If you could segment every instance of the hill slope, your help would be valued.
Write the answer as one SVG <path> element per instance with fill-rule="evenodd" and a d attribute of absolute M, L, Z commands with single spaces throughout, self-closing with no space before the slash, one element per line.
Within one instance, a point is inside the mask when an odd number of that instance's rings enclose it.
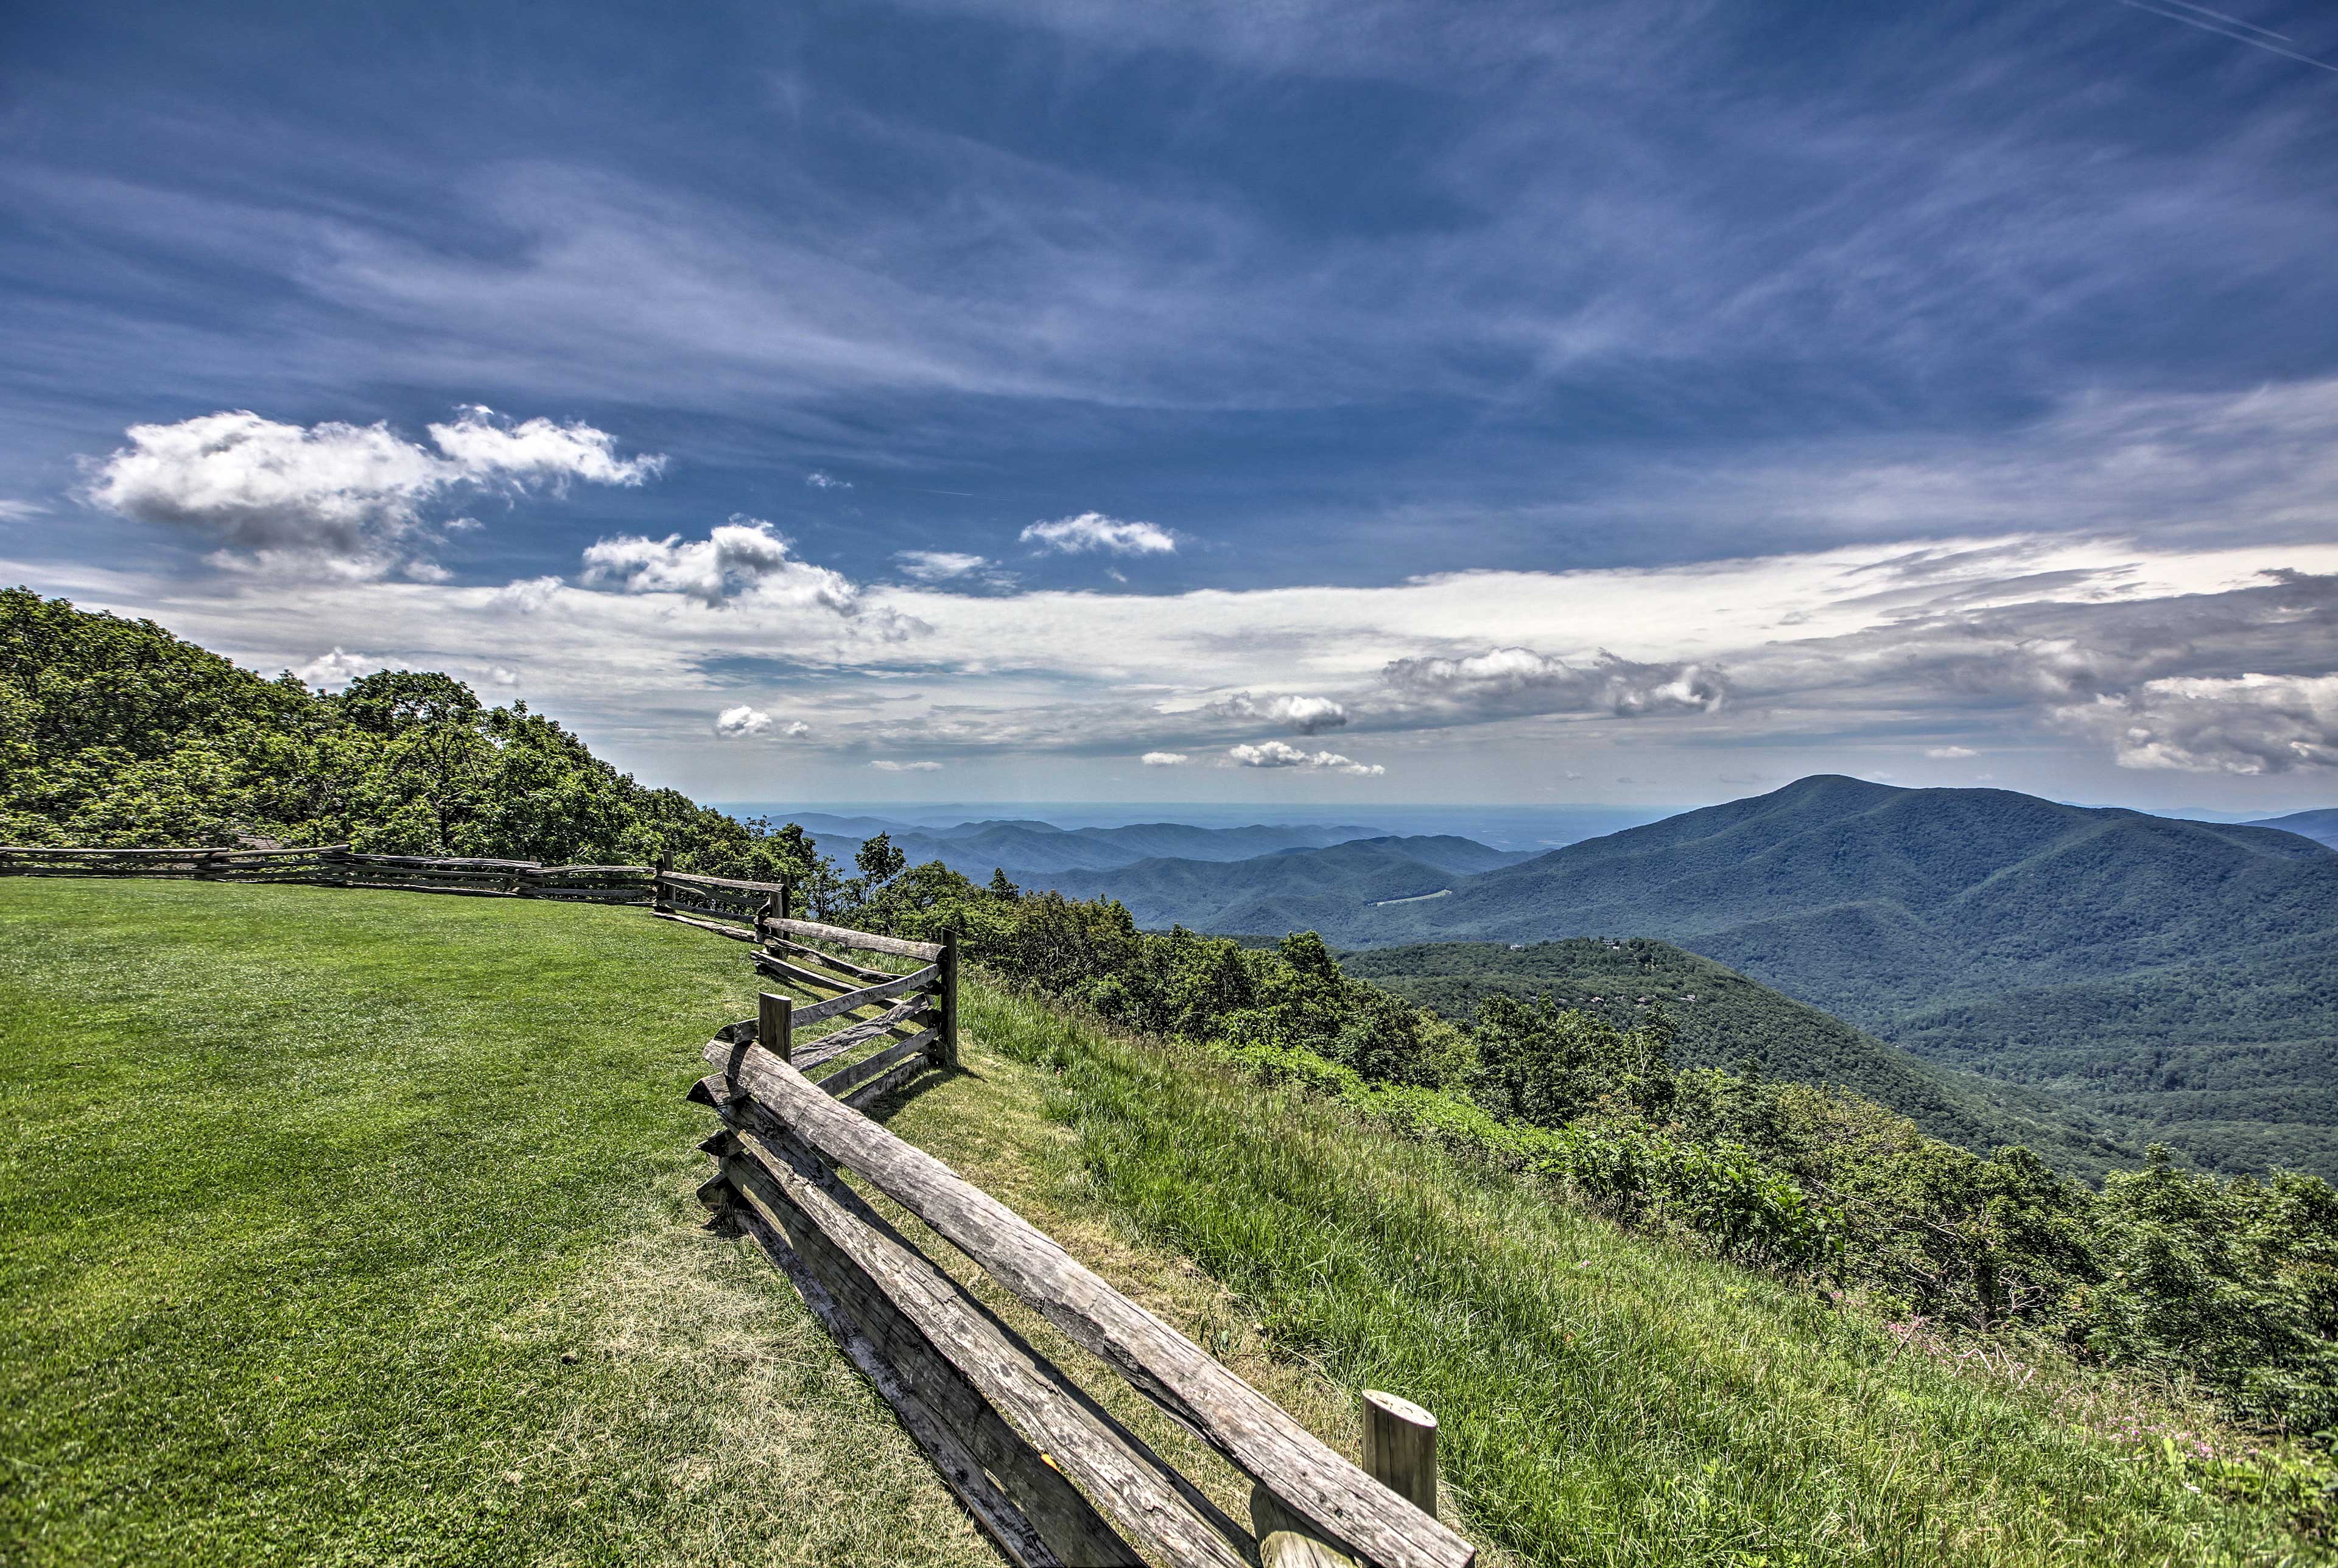
<path fill-rule="evenodd" d="M 1938 1066 L 1693 952 L 1650 939 L 1576 938 L 1522 946 L 1477 943 L 1424 944 L 1341 954 L 1341 967 L 1458 1021 L 1469 1021 L 1487 995 L 1542 996 L 1628 1028 L 1660 1005 L 1677 1029 L 1676 1059 L 1683 1065 L 1731 1067 L 1751 1055 L 1771 1077 L 1852 1088 L 1909 1117 L 1930 1135 L 1983 1152 L 2009 1143 L 2025 1143 L 2062 1170 L 2092 1180 L 2114 1164 L 2136 1164 L 2141 1154 L 2134 1125 L 2122 1119 L 2077 1112 L 2055 1096 Z"/>
<path fill-rule="evenodd" d="M 2338 848 L 2338 808 L 2308 810 L 2252 822 L 2248 826 L 2287 831 L 2313 840 L 2328 848 Z"/>
<path fill-rule="evenodd" d="M 1935 1062 L 2053 1088 L 2091 1111 L 2152 1122 L 2166 1140 L 2210 1164 L 2338 1169 L 2338 856 L 2291 833 L 2166 819 L 2115 808 L 2078 808 L 1997 789 L 1907 789 L 1827 776 L 1582 844 L 1464 881 L 1436 903 L 1358 907 L 1326 936 L 1351 945 L 1390 945 L 1434 937 L 1529 941 L 1600 932 L 1658 936 L 1707 956 Z"/>

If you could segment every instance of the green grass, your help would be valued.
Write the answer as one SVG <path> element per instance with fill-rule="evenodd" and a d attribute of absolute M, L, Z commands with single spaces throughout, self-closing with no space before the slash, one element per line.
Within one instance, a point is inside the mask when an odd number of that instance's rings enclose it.
<path fill-rule="evenodd" d="M 737 946 L 628 911 L 296 887 L 13 880 L 0 885 L 0 1101 L 7 1129 L 0 1267 L 0 1562 L 14 1563 L 702 1562 L 978 1563 L 995 1560 L 771 1265 L 696 1230 L 706 1112 L 681 1102 L 711 1026 L 752 1010 Z"/>
<path fill-rule="evenodd" d="M 1439 1414 L 1446 1471 L 1473 1531 L 1537 1563 L 2194 1563 L 2309 1560 L 2280 1510 L 2217 1497 L 2162 1457 L 2153 1431 L 2183 1430 L 2230 1453 L 2237 1440 L 2111 1384 L 2051 1365 L 2001 1374 L 1897 1348 L 1874 1324 L 1828 1308 L 1804 1291 L 1695 1256 L 1552 1205 L 1521 1181 L 1361 1125 L 1336 1107 L 1259 1085 L 1185 1049 L 1117 1040 L 1037 1004 L 986 995 L 969 1015 L 993 1043 L 1055 1073 L 1051 1111 L 1078 1133 L 1077 1155 L 1100 1197 L 1154 1243 L 1189 1253 L 1247 1303 L 1284 1353 L 1309 1357 L 1340 1384 L 1396 1390 Z"/>
<path fill-rule="evenodd" d="M 0 1102 L 9 1132 L 0 1196 L 0 1563 L 704 1563 L 970 1564 L 996 1560 L 767 1261 L 696 1228 L 706 1113 L 680 1101 L 711 1024 L 745 1015 L 752 985 L 735 946 L 628 911 L 292 887 L 17 880 L 0 884 Z M 1351 1443 L 1351 1388 L 1387 1386 L 1438 1410 L 1459 1523 L 1497 1563 L 2274 1563 L 2294 1551 L 2278 1509 L 2219 1497 L 2110 1429 L 2171 1418 L 2137 1396 L 2048 1366 L 2027 1388 L 1907 1352 L 1793 1289 L 1552 1207 L 1526 1188 L 1174 1048 L 1119 1039 L 1032 1004 L 972 987 L 966 1073 L 936 1079 L 887 1112 L 897 1131 L 966 1171 L 1337 1443 Z M 1115 1391 L 1107 1398 L 1184 1464 L 1193 1453 Z"/>

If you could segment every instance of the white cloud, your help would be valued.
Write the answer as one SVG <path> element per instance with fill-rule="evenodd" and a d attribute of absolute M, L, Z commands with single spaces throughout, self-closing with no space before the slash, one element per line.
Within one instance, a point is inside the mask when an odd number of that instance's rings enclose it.
<path fill-rule="evenodd" d="M 319 656 L 294 669 L 293 673 L 308 685 L 329 691 L 339 691 L 355 680 L 391 668 L 390 662 L 374 655 L 349 653 L 336 645 L 330 652 Z"/>
<path fill-rule="evenodd" d="M 427 426 L 429 436 L 461 477 L 479 484 L 504 479 L 525 485 L 563 486 L 570 481 L 634 487 L 663 471 L 667 459 L 659 454 L 622 460 L 614 455 L 614 436 L 580 422 L 560 425 L 541 416 L 520 422 L 507 421 L 486 407 L 471 406 L 461 409 L 455 422 Z"/>
<path fill-rule="evenodd" d="M 1950 745 L 1926 749 L 1924 754 L 1927 758 L 1939 760 L 1950 760 L 1970 759 L 1979 755 L 1975 750 L 1961 746 Z"/>
<path fill-rule="evenodd" d="M 723 709 L 716 718 L 713 730 L 716 736 L 727 739 L 736 739 L 758 734 L 770 728 L 773 721 L 771 715 L 745 703 Z"/>
<path fill-rule="evenodd" d="M 1603 650 L 1586 668 L 1522 647 L 1510 645 L 1461 657 L 1411 658 L 1390 662 L 1381 671 L 1382 681 L 1410 698 L 1452 707 L 1481 706 L 1516 711 L 1606 711 L 1619 717 L 1719 710 L 1726 698 L 1726 684 L 1718 671 L 1695 663 L 1647 663 L 1624 659 Z"/>
<path fill-rule="evenodd" d="M 806 475 L 804 482 L 808 486 L 822 489 L 841 488 L 849 489 L 853 487 L 852 483 L 825 472 L 815 470 Z"/>
<path fill-rule="evenodd" d="M 516 685 L 519 678 L 517 670 L 503 666 L 492 666 L 489 671 L 489 677 L 495 684 L 504 687 L 513 687 Z"/>
<path fill-rule="evenodd" d="M 916 550 L 895 552 L 894 558 L 906 574 L 921 582 L 931 583 L 962 577 L 981 571 L 990 564 L 987 559 L 980 554 Z"/>
<path fill-rule="evenodd" d="M 1187 764 L 1191 760 L 1188 754 L 1175 751 L 1155 750 L 1144 753 L 1141 759 L 1142 765 L 1148 767 L 1176 767 Z"/>
<path fill-rule="evenodd" d="M 1228 755 L 1239 767 L 1264 769 L 1301 769 L 1318 771 L 1332 771 L 1359 776 L 1379 776 L 1386 772 L 1382 765 L 1360 763 L 1341 754 L 1325 750 L 1310 753 L 1276 740 L 1255 745 L 1243 744 L 1229 748 Z"/>
<path fill-rule="evenodd" d="M 2101 695 L 2091 704 L 2060 710 L 2065 721 L 2108 739 L 2119 767 L 2248 775 L 2284 772 L 2302 768 L 2338 768 L 2338 673 L 2315 677 L 2279 677 L 2251 673 L 2234 678 L 2178 677 L 2151 681 L 2121 696 Z"/>
<path fill-rule="evenodd" d="M 1346 706 L 1334 700 L 1315 696 L 1281 695 L 1263 700 L 1254 698 L 1250 691 L 1243 691 L 1207 705 L 1209 710 L 1226 718 L 1240 720 L 1263 720 L 1283 725 L 1304 736 L 1345 726 L 1350 720 Z"/>
<path fill-rule="evenodd" d="M 268 559 L 323 561 L 343 575 L 381 576 L 406 565 L 408 575 L 430 581 L 437 569 L 401 559 L 414 538 L 426 531 L 425 513 L 429 505 L 457 488 L 561 489 L 570 480 L 634 486 L 662 469 L 662 456 L 618 460 L 610 435 L 581 424 L 560 426 L 541 418 L 508 425 L 483 407 L 466 407 L 452 423 L 428 426 L 437 452 L 402 438 L 383 423 L 362 426 L 337 421 L 304 426 L 269 420 L 247 410 L 217 412 L 169 425 L 138 425 L 126 430 L 130 444 L 92 466 L 84 495 L 92 504 L 140 521 L 191 528 L 214 535 L 230 550 Z"/>
<path fill-rule="evenodd" d="M 1035 523 L 1021 530 L 1020 540 L 1046 549 L 1072 554 L 1097 551 L 1121 554 L 1166 554 L 1177 549 L 1174 535 L 1150 522 L 1118 520 L 1095 511 L 1050 521 Z"/>
<path fill-rule="evenodd" d="M 44 514 L 46 508 L 34 503 L 13 499 L 0 498 L 0 523 L 5 523 L 24 521 Z"/>
<path fill-rule="evenodd" d="M 857 606 L 858 590 L 839 573 L 792 558 L 790 543 L 766 522 L 736 516 L 699 541 L 686 541 L 677 533 L 659 541 L 641 536 L 620 536 L 597 542 L 583 552 L 588 583 L 611 583 L 630 593 L 674 593 L 714 609 L 749 593 L 762 601 L 821 606 L 839 613 L 850 613 Z"/>
<path fill-rule="evenodd" d="M 925 772 L 940 770 L 943 765 L 938 761 L 927 760 L 902 762 L 887 760 L 874 760 L 868 765 L 872 769 L 890 772 Z"/>

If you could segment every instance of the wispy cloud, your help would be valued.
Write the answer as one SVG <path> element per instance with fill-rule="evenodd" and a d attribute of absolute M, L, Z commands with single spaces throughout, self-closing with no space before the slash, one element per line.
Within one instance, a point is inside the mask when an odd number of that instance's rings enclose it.
<path fill-rule="evenodd" d="M 939 761 L 929 760 L 905 761 L 880 759 L 872 760 L 868 764 L 871 769 L 889 772 L 929 772 L 940 770 L 944 765 Z"/>
<path fill-rule="evenodd" d="M 1170 554 L 1176 550 L 1176 541 L 1171 533 L 1148 522 L 1118 520 L 1095 511 L 1034 524 L 1022 529 L 1020 540 L 1042 549 L 1068 554 L 1101 552 L 1117 554 Z"/>
<path fill-rule="evenodd" d="M 2229 15 L 2188 4 L 2184 0 L 2117 0 L 2118 4 L 2174 21 L 2328 72 L 2338 72 L 2338 66 L 2297 51 L 2291 36 L 2266 29 Z"/>
<path fill-rule="evenodd" d="M 967 577 L 985 571 L 991 564 L 981 554 L 919 550 L 905 550 L 895 553 L 894 558 L 906 574 L 920 582 L 934 583 Z"/>

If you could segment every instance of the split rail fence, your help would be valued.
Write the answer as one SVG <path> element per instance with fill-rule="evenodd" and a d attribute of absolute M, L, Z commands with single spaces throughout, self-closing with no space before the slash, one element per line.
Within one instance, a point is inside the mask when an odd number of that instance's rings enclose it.
<path fill-rule="evenodd" d="M 1362 1464 L 1351 1463 L 1174 1329 L 1117 1291 L 1017 1214 L 865 1113 L 927 1072 L 957 1064 L 959 962 L 955 936 L 926 943 L 798 918 L 789 886 L 677 872 L 665 866 L 544 866 L 526 861 L 362 855 L 335 846 L 286 850 L 182 848 L 129 850 L 0 847 L 0 875 L 192 877 L 647 905 L 653 915 L 748 944 L 752 968 L 785 989 L 760 992 L 756 1016 L 723 1026 L 703 1048 L 710 1073 L 687 1095 L 717 1112 L 722 1126 L 700 1145 L 719 1165 L 699 1191 L 718 1230 L 752 1238 L 785 1274 L 1011 1564 L 1036 1568 L 1469 1568 L 1475 1548 L 1436 1518 L 1436 1421 L 1425 1409 L 1376 1390 L 1364 1396 Z M 1252 1483 L 1247 1524 L 1232 1516 L 893 1226 L 843 1176 L 848 1171 L 900 1206 L 1220 1455 Z"/>

